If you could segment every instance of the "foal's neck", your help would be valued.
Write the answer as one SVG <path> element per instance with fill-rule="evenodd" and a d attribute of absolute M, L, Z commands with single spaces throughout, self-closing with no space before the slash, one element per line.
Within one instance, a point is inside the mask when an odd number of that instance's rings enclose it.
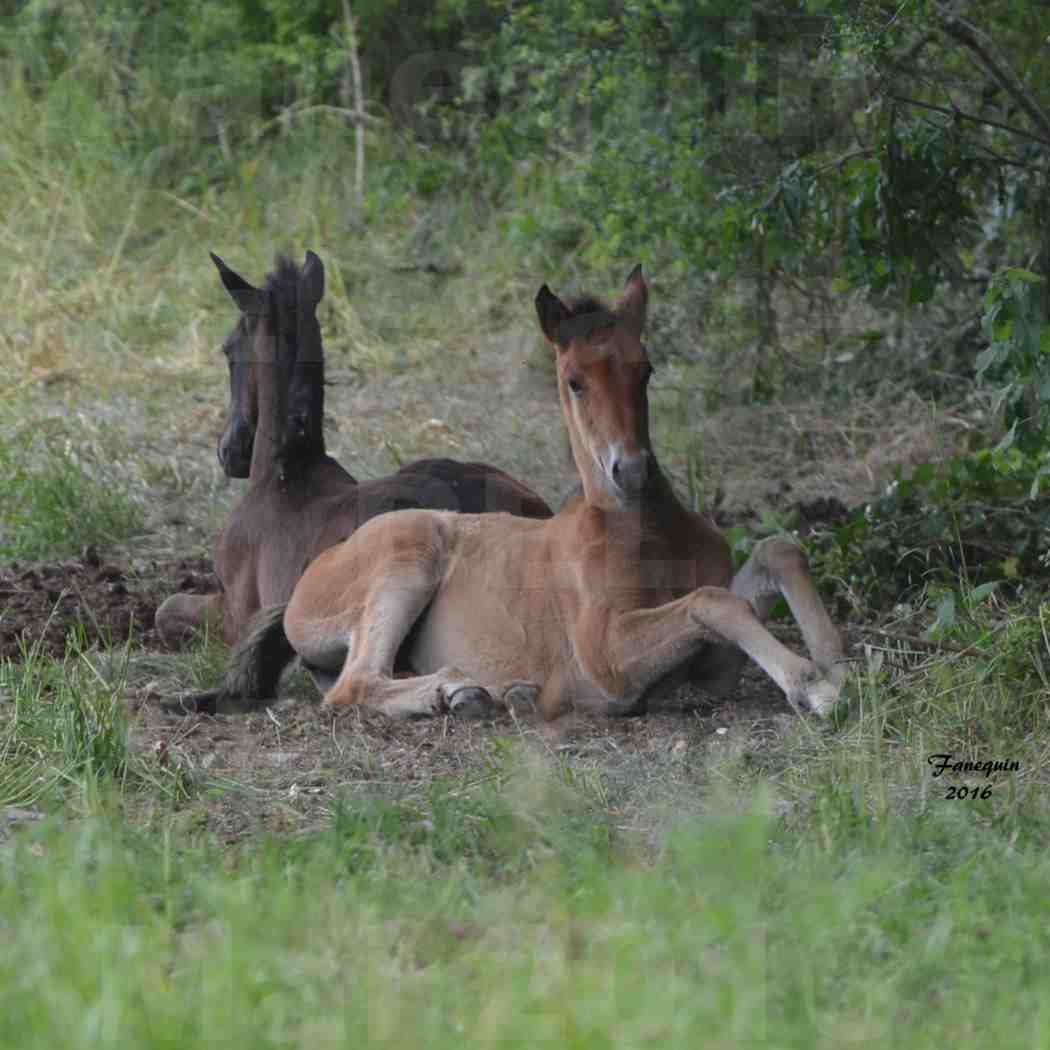
<path fill-rule="evenodd" d="M 673 525 L 681 515 L 687 514 L 687 510 L 678 497 L 670 481 L 663 472 L 656 460 L 655 455 L 650 453 L 649 479 L 641 498 L 635 507 L 623 509 L 633 511 L 647 531 L 659 531 L 661 527 Z"/>
<path fill-rule="evenodd" d="M 256 374 L 258 406 L 257 421 L 249 478 L 254 483 L 264 481 L 280 471 L 280 463 L 277 456 L 283 434 L 283 419 L 285 400 L 281 395 L 280 368 L 275 359 L 257 363 Z"/>

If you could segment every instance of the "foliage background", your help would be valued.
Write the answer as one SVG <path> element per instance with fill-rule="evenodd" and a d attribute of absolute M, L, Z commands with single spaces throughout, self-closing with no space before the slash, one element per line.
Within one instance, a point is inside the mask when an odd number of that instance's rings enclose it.
<path fill-rule="evenodd" d="M 640 258 L 653 282 L 654 426 L 661 459 L 686 497 L 719 515 L 742 558 L 758 535 L 797 531 L 853 651 L 855 673 L 835 718 L 817 727 L 752 694 L 721 706 L 590 731 L 591 752 L 549 754 L 520 726 L 481 730 L 328 721 L 303 697 L 244 722 L 171 726 L 155 713 L 157 695 L 214 683 L 226 654 L 204 641 L 179 654 L 89 645 L 74 631 L 64 658 L 34 647 L 0 664 L 0 1031 L 7 1046 L 478 1044 L 596 1046 L 1046 1045 L 1050 1022 L 1046 981 L 1048 606 L 1044 599 L 1047 545 L 1049 14 L 1025 0 L 866 2 L 344 0 L 0 0 L 0 317 L 0 559 L 72 557 L 90 542 L 144 580 L 155 563 L 207 552 L 235 497 L 213 460 L 225 397 L 216 349 L 231 320 L 206 250 L 257 279 L 278 249 L 319 251 L 329 274 L 322 317 L 332 390 L 330 446 L 362 478 L 423 454 L 492 459 L 555 498 L 569 475 L 529 307 L 538 284 L 609 291 Z M 1020 762 L 1019 773 L 968 782 L 965 800 L 950 800 L 926 761 L 931 752 Z M 364 193 L 357 193 L 351 37 L 358 47 L 364 92 Z M 807 517 L 817 496 L 837 512 Z"/>

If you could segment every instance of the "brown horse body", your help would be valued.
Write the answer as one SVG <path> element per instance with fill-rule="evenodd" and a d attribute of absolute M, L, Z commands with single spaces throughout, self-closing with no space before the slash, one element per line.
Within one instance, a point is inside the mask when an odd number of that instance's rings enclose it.
<path fill-rule="evenodd" d="M 224 283 L 243 314 L 223 347 L 231 363 L 231 409 L 219 446 L 219 460 L 230 475 L 239 477 L 247 460 L 250 486 L 217 539 L 214 562 L 223 590 L 218 595 L 172 595 L 156 613 L 161 635 L 176 641 L 192 630 L 208 625 L 232 645 L 259 608 L 287 601 L 304 568 L 321 552 L 351 535 L 362 523 L 379 514 L 412 506 L 452 510 L 501 511 L 535 517 L 551 517 L 551 510 L 540 497 L 502 471 L 485 464 L 436 459 L 415 462 L 386 478 L 360 483 L 326 452 L 323 434 L 323 346 L 314 312 L 323 292 L 323 266 L 316 256 L 310 252 L 302 269 L 283 259 L 262 289 L 254 288 L 214 257 Z"/>
<path fill-rule="evenodd" d="M 373 481 L 356 482 L 335 460 L 325 454 L 262 486 L 253 486 L 235 510 L 216 547 L 215 567 L 225 589 L 223 636 L 232 645 L 259 608 L 287 601 L 306 566 L 325 550 L 345 540 L 365 522 L 386 512 L 421 507 L 451 510 L 488 508 L 535 517 L 551 515 L 544 501 L 511 477 L 483 464 L 431 460 L 409 465 L 394 475 Z"/>
<path fill-rule="evenodd" d="M 544 286 L 536 300 L 542 328 L 555 353 L 561 404 L 583 490 L 547 522 L 412 509 L 378 518 L 317 558 L 299 580 L 287 606 L 262 613 L 240 651 L 242 670 L 277 641 L 290 643 L 325 691 L 327 704 L 367 704 L 395 717 L 488 712 L 492 699 L 535 698 L 547 720 L 579 701 L 617 714 L 637 711 L 657 688 L 684 675 L 721 691 L 732 686 L 747 654 L 769 674 L 794 706 L 824 713 L 835 703 L 844 677 L 841 642 L 812 585 L 801 550 L 785 540 L 765 541 L 734 578 L 728 545 L 707 520 L 683 508 L 656 462 L 649 439 L 646 385 L 652 368 L 641 340 L 648 291 L 637 268 L 613 310 L 590 298 L 566 307 Z M 801 626 L 812 660 L 799 657 L 776 640 L 761 623 L 781 593 Z M 413 670 L 416 678 L 394 678 L 395 663 Z"/>

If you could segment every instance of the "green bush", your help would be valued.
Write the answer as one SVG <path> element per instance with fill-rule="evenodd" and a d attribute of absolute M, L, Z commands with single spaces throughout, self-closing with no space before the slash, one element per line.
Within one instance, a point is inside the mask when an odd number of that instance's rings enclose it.
<path fill-rule="evenodd" d="M 1050 496 L 1030 497 L 1040 465 L 1015 450 L 987 449 L 937 465 L 923 464 L 906 476 L 901 469 L 880 497 L 854 510 L 847 521 L 813 535 L 807 542 L 817 573 L 828 580 L 830 594 L 844 587 L 857 608 L 875 610 L 913 597 L 931 584 L 949 584 L 962 578 L 975 585 L 1001 581 L 1008 587 L 1032 586 L 1050 576 L 1046 554 L 1050 546 Z"/>

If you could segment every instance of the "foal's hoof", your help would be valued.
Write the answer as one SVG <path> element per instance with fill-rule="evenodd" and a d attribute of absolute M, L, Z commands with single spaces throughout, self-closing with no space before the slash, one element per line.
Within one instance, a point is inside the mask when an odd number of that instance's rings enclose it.
<path fill-rule="evenodd" d="M 507 685 L 502 692 L 501 699 L 504 706 L 518 713 L 525 712 L 534 713 L 541 691 L 540 686 L 534 683 L 525 681 L 516 681 Z"/>
<path fill-rule="evenodd" d="M 469 686 L 463 686 L 454 690 L 448 698 L 448 712 L 458 718 L 471 719 L 479 719 L 491 717 L 495 706 L 489 693 L 481 687 Z"/>
<path fill-rule="evenodd" d="M 787 700 L 797 712 L 807 711 L 822 717 L 829 714 L 837 701 L 841 690 L 841 684 L 820 676 L 803 682 L 798 688 L 790 691 L 787 695 Z"/>
<path fill-rule="evenodd" d="M 182 697 L 175 700 L 162 702 L 160 706 L 163 713 L 178 715 L 200 714 L 215 715 L 218 710 L 219 690 L 212 690 L 203 693 Z"/>

